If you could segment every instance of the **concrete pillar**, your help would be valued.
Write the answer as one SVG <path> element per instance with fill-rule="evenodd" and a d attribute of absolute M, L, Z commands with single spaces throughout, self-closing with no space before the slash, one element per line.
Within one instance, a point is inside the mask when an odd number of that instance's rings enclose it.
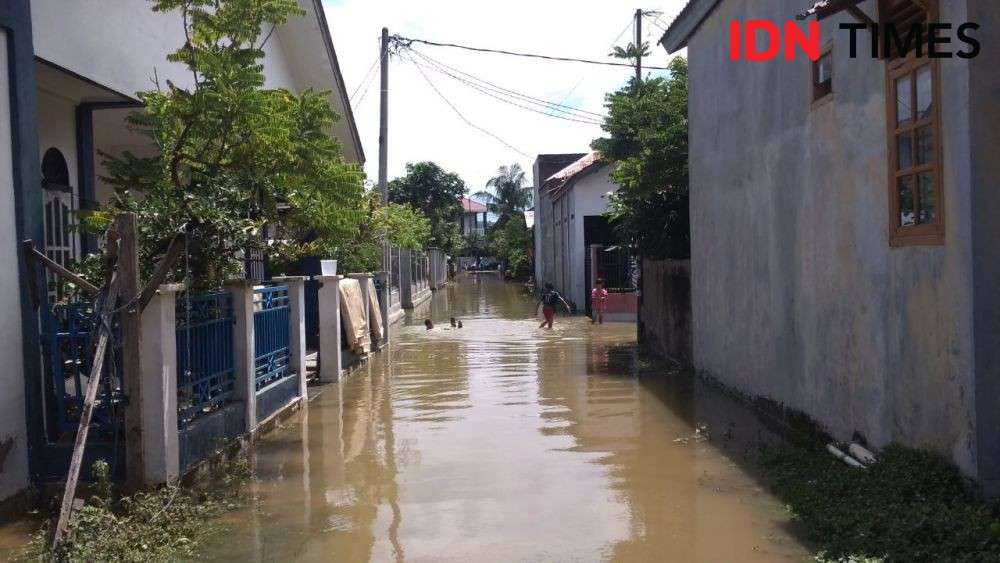
<path fill-rule="evenodd" d="M 307 397 L 306 364 L 306 354 L 305 303 L 305 283 L 309 277 L 301 276 L 290 276 L 288 277 L 278 277 L 273 280 L 277 283 L 288 286 L 290 316 L 289 314 L 289 324 L 290 368 L 299 375 L 299 395 L 302 399 Z"/>
<path fill-rule="evenodd" d="M 235 383 L 234 398 L 245 403 L 245 432 L 252 432 L 257 425 L 256 408 L 255 360 L 254 310 L 254 291 L 253 282 L 248 280 L 236 280 L 226 283 L 226 288 L 232 296 L 234 320 L 234 367 Z"/>
<path fill-rule="evenodd" d="M 341 338 L 341 320 L 339 286 L 342 276 L 316 276 L 312 278 L 320 283 L 318 300 L 319 316 L 319 331 L 320 349 L 319 353 L 320 375 L 320 380 L 328 382 L 338 381 L 341 375 L 342 363 Z"/>
<path fill-rule="evenodd" d="M 389 343 L 390 327 L 390 322 L 389 317 L 391 292 L 390 281 L 388 272 L 379 272 L 375 274 L 376 290 L 380 292 L 379 297 L 380 310 L 383 321 L 383 344 Z"/>
<path fill-rule="evenodd" d="M 140 318 L 143 337 L 139 351 L 142 401 L 141 419 L 143 439 L 143 454 L 142 485 L 153 486 L 174 481 L 179 478 L 180 470 L 177 406 L 177 395 L 176 298 L 177 293 L 185 288 L 182 284 L 161 285 Z"/>
<path fill-rule="evenodd" d="M 412 252 L 406 248 L 399 251 L 399 279 L 400 303 L 403 308 L 413 308 L 414 283 L 413 279 L 412 258 Z"/>

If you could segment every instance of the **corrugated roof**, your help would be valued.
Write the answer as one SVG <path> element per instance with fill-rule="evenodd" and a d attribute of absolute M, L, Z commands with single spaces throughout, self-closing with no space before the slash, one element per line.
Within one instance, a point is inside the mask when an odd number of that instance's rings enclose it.
<path fill-rule="evenodd" d="M 716 6 L 720 0 L 689 0 L 679 15 L 675 18 L 661 38 L 660 43 L 669 53 L 673 53 L 687 46 L 688 41 Z"/>
<path fill-rule="evenodd" d="M 599 152 L 591 152 L 553 175 L 544 182 L 543 189 L 554 192 L 563 191 L 573 184 L 576 181 L 587 174 L 601 167 L 604 163 Z M 558 197 L 558 194 L 553 193 L 553 197 Z"/>

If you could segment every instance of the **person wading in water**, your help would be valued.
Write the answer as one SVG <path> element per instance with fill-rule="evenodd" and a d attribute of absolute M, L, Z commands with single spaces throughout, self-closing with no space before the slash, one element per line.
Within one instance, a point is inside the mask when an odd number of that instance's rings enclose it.
<path fill-rule="evenodd" d="M 544 291 L 541 298 L 541 304 L 543 308 L 544 321 L 539 328 L 552 328 L 557 306 L 560 302 L 566 307 L 567 311 L 572 310 L 570 306 L 558 292 L 556 291 L 551 283 L 546 283 Z"/>

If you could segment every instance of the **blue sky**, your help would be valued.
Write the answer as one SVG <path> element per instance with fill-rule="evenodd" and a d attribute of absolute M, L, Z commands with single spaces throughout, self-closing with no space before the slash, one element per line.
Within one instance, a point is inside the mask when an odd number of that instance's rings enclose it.
<path fill-rule="evenodd" d="M 378 56 L 378 37 L 384 25 L 394 34 L 436 41 L 606 61 L 614 39 L 621 35 L 620 46 L 629 43 L 632 32 L 628 27 L 637 6 L 610 0 L 510 0 L 503 2 L 440 0 L 323 0 L 349 94 L 354 93 Z M 500 165 L 519 162 L 529 174 L 536 154 L 587 151 L 591 140 L 602 133 L 597 126 L 554 119 L 506 105 L 444 75 L 425 70 L 437 88 L 468 120 L 504 140 L 511 148 L 466 124 L 433 90 L 411 62 L 394 57 L 390 71 L 390 178 L 403 174 L 407 162 L 432 160 L 462 176 L 472 193 L 480 190 Z M 603 114 L 603 96 L 624 84 L 632 73 L 629 69 L 542 61 L 416 45 L 417 50 L 445 64 L 513 91 Z M 367 91 L 360 89 L 354 98 L 355 115 L 368 159 L 366 170 L 373 180 L 377 175 L 378 143 L 378 80 Z M 686 0 L 657 0 L 642 8 L 664 12 L 659 24 L 665 25 L 681 10 Z M 662 31 L 647 21 L 644 25 L 654 52 L 646 64 L 665 67 L 669 56 L 655 44 Z"/>

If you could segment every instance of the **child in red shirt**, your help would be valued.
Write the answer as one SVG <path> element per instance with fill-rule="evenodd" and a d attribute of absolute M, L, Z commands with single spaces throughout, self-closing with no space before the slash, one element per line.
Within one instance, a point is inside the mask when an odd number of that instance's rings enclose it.
<path fill-rule="evenodd" d="M 598 278 L 592 291 L 591 297 L 592 319 L 592 324 L 596 322 L 603 325 L 603 316 L 606 308 L 609 292 L 604 288 L 604 279 Z"/>

